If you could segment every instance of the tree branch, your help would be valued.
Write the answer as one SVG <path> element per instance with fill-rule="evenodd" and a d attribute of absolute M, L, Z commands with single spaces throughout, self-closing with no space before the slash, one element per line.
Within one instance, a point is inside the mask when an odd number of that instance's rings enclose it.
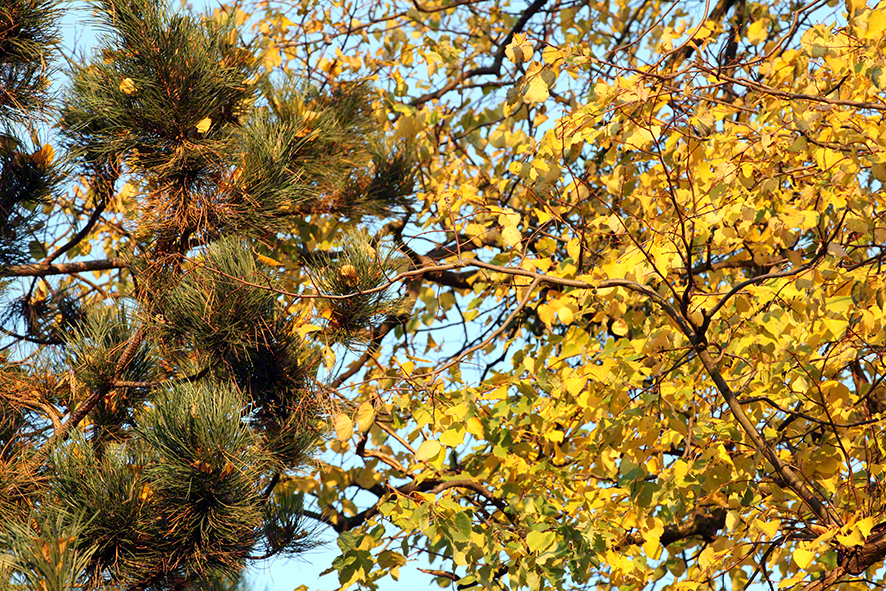
<path fill-rule="evenodd" d="M 718 531 L 724 528 L 727 511 L 724 507 L 697 507 L 687 515 L 682 523 L 665 526 L 664 530 L 659 539 L 661 546 L 665 547 L 678 541 L 693 537 L 699 537 L 708 542 L 713 542 Z M 633 532 L 622 539 L 613 550 L 617 551 L 627 546 L 644 544 L 645 540 L 640 532 Z"/>
<path fill-rule="evenodd" d="M 515 34 L 521 33 L 530 19 L 546 4 L 547 0 L 536 0 L 530 4 L 498 47 L 491 65 L 471 69 L 459 76 L 454 77 L 446 84 L 438 90 L 413 99 L 409 104 L 414 107 L 418 107 L 431 100 L 437 99 L 456 88 L 465 81 L 476 76 L 489 75 L 499 76 L 505 55 L 506 48 L 511 42 Z"/>
<path fill-rule="evenodd" d="M 121 258 L 53 264 L 42 263 L 15 265 L 0 269 L 0 277 L 37 277 L 85 272 L 127 268 L 129 266 L 129 262 Z"/>
<path fill-rule="evenodd" d="M 113 383 L 118 381 L 134 356 L 144 337 L 144 330 L 140 327 L 130 337 L 116 365 L 114 374 L 110 382 L 101 385 L 69 415 L 68 419 L 62 424 L 60 429 L 56 430 L 35 455 L 33 459 L 35 463 L 40 464 L 47 459 L 49 453 L 57 442 L 64 441 L 72 429 L 76 428 L 101 399 L 113 389 Z"/>
<path fill-rule="evenodd" d="M 755 447 L 769 462 L 778 474 L 788 485 L 810 508 L 822 523 L 830 527 L 840 527 L 840 521 L 838 517 L 832 514 L 817 495 L 811 491 L 793 469 L 784 462 L 780 458 L 764 438 L 759 433 L 750 419 L 744 411 L 737 397 L 721 374 L 716 363 L 699 337 L 693 334 L 691 338 L 696 346 L 696 352 L 704 367 L 713 380 L 717 388 L 729 407 L 733 415 L 753 443 Z"/>

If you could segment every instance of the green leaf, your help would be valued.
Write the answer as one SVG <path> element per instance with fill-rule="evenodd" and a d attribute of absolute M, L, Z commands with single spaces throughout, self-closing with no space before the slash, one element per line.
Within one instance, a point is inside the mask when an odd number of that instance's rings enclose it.
<path fill-rule="evenodd" d="M 467 542 L 471 539 L 472 525 L 470 515 L 465 511 L 461 511 L 455 514 L 455 529 L 452 534 L 452 537 L 455 542 L 462 543 Z"/>
<path fill-rule="evenodd" d="M 406 557 L 397 552 L 389 550 L 385 550 L 378 555 L 377 562 L 381 568 L 388 569 L 401 566 L 406 563 Z"/>

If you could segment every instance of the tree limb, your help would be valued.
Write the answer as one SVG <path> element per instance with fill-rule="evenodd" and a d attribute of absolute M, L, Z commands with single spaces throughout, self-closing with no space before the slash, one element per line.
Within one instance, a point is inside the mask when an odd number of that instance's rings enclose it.
<path fill-rule="evenodd" d="M 0 277 L 37 277 L 85 272 L 127 268 L 129 266 L 129 262 L 121 258 L 53 264 L 42 263 L 15 265 L 0 269 Z"/>
<path fill-rule="evenodd" d="M 664 530 L 659 539 L 661 546 L 665 547 L 678 541 L 693 537 L 699 537 L 708 542 L 713 542 L 718 531 L 724 528 L 727 511 L 724 507 L 697 507 L 680 523 L 665 526 Z M 645 541 L 641 532 L 632 532 L 621 540 L 614 549 L 617 551 L 631 545 L 642 545 Z"/>
<path fill-rule="evenodd" d="M 736 420 L 751 440 L 755 447 L 770 463 L 778 474 L 788 485 L 810 508 L 822 523 L 830 527 L 840 527 L 840 520 L 824 504 L 820 498 L 812 491 L 806 485 L 793 469 L 783 461 L 756 429 L 753 423 L 744 411 L 737 397 L 721 374 L 717 365 L 704 344 L 697 335 L 693 334 L 691 340 L 695 341 L 696 352 L 706 371 L 712 378 L 719 392 L 726 402 Z"/>

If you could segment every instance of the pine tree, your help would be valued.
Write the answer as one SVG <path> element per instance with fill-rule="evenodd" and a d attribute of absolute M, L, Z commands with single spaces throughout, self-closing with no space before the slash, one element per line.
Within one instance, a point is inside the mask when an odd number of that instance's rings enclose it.
<path fill-rule="evenodd" d="M 371 87 L 355 83 L 317 90 L 294 79 L 272 79 L 263 73 L 261 47 L 248 41 L 227 12 L 204 18 L 188 11 L 174 12 L 159 0 L 95 0 L 91 5 L 101 31 L 98 50 L 84 61 L 73 61 L 56 111 L 48 93 L 59 5 L 50 0 L 11 0 L 0 11 L 0 114 L 4 125 L 0 155 L 0 277 L 8 277 L 0 381 L 0 587 L 11 589 L 147 589 L 224 588 L 233 584 L 249 560 L 304 551 L 315 542 L 301 518 L 300 498 L 280 484 L 307 461 L 326 429 L 328 391 L 317 378 L 320 345 L 299 336 L 300 316 L 279 300 L 284 280 L 270 256 L 277 237 L 294 235 L 300 218 L 324 215 L 351 223 L 401 207 L 412 188 L 411 162 L 403 149 L 392 148 L 376 130 Z M 320 334 L 325 346 L 334 341 L 355 344 L 370 323 L 397 310 L 398 301 L 380 288 L 397 261 L 365 233 L 355 232 L 339 254 L 305 255 L 325 294 L 354 297 L 328 300 L 329 328 Z M 104 261 L 61 263 L 61 257 L 85 251 L 106 210 L 131 208 L 119 251 Z M 52 252 L 43 252 L 41 238 L 64 227 L 66 213 L 59 196 L 80 179 L 85 183 L 80 212 L 92 211 Z M 77 271 L 121 269 L 118 275 L 101 279 L 116 297 L 103 301 L 81 286 Z M 41 123 L 55 125 L 58 159 L 49 145 L 25 147 L 22 134 L 36 140 Z M 137 198 L 121 207 L 122 186 Z"/>

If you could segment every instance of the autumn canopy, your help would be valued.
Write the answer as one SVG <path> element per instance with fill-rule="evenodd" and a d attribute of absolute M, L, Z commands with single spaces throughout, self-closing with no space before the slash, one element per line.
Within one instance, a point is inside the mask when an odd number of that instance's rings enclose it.
<path fill-rule="evenodd" d="M 0 70 L 0 277 L 4 277 L 0 371 L 0 568 L 11 589 L 178 589 L 199 584 L 224 589 L 253 559 L 305 551 L 319 527 L 337 532 L 340 554 L 329 567 L 343 587 L 374 589 L 409 561 L 453 589 L 746 589 L 868 589 L 886 585 L 886 335 L 886 201 L 886 7 L 844 2 L 690 1 L 264 0 L 221 7 L 202 16 L 151 0 L 95 0 L 91 6 L 101 39 L 96 52 L 60 63 L 53 13 L 73 8 L 47 0 L 16 0 L 1 10 Z M 65 85 L 58 97 L 47 93 L 47 78 Z"/>

